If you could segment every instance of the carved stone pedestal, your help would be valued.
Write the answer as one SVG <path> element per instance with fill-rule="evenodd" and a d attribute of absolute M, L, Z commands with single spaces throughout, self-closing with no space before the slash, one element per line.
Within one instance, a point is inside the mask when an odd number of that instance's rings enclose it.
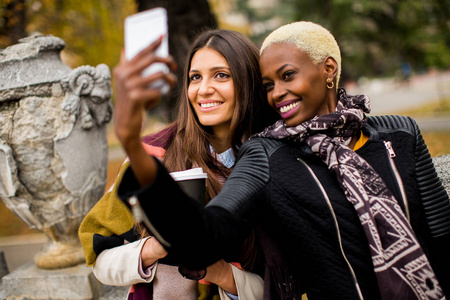
<path fill-rule="evenodd" d="M 38 35 L 25 38 L 17 44 L 0 51 L 0 197 L 9 209 L 31 228 L 42 231 L 50 238 L 50 242 L 44 250 L 35 257 L 36 266 L 45 269 L 54 269 L 71 267 L 84 262 L 84 256 L 77 232 L 80 224 L 86 214 L 101 197 L 105 188 L 108 151 L 105 126 L 110 120 L 112 114 L 110 76 L 109 68 L 103 64 L 96 66 L 81 66 L 73 70 L 61 61 L 60 52 L 64 47 L 64 41 L 54 36 L 42 36 Z"/>

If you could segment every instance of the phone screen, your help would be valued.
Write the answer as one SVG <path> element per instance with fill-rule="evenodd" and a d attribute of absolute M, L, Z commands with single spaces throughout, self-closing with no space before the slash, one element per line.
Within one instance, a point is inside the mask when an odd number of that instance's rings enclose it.
<path fill-rule="evenodd" d="M 131 59 L 141 51 L 160 37 L 164 36 L 161 44 L 155 52 L 156 56 L 165 57 L 169 56 L 168 45 L 168 34 L 167 13 L 164 8 L 155 8 L 150 10 L 149 10 L 132 15 L 125 19 L 125 56 L 127 60 Z M 148 76 L 154 73 L 161 71 L 168 73 L 169 71 L 167 66 L 162 63 L 154 63 L 143 71 L 143 76 Z M 168 92 L 169 86 L 162 80 L 152 84 L 149 88 L 160 88 L 162 93 Z"/>

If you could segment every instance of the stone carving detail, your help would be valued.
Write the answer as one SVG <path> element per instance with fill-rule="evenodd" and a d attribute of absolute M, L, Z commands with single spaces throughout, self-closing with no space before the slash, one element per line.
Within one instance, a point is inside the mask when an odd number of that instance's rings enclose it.
<path fill-rule="evenodd" d="M 0 126 L 0 197 L 11 211 L 31 228 L 39 230 L 47 234 L 50 240 L 47 248 L 35 257 L 36 266 L 47 269 L 62 268 L 85 262 L 78 238 L 77 231 L 84 216 L 102 195 L 106 184 L 107 152 L 106 130 L 105 124 L 110 121 L 112 114 L 110 76 L 109 68 L 105 65 L 95 67 L 83 66 L 73 70 L 61 61 L 60 52 L 64 47 L 64 42 L 57 37 L 39 35 L 23 39 L 17 44 L 0 51 Z"/>
<path fill-rule="evenodd" d="M 87 130 L 92 128 L 94 119 L 99 127 L 111 120 L 112 110 L 109 100 L 111 96 L 110 89 L 105 88 L 110 82 L 110 73 L 109 68 L 105 65 L 100 65 L 96 68 L 89 66 L 83 66 L 76 69 L 70 74 L 69 83 L 69 90 L 63 102 L 63 108 L 66 120 L 72 117 L 81 118 L 82 128 Z"/>

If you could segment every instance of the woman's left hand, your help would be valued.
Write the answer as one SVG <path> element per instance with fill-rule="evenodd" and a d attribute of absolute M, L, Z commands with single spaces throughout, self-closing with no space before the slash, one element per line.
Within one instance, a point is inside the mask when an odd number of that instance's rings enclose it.
<path fill-rule="evenodd" d="M 141 250 L 141 256 L 144 269 L 145 268 L 146 268 L 153 264 L 159 259 L 164 258 L 168 253 L 165 248 L 161 245 L 157 239 L 153 237 L 149 237 L 145 242 L 144 245 Z"/>
<path fill-rule="evenodd" d="M 204 279 L 219 286 L 224 290 L 233 295 L 237 295 L 237 290 L 233 274 L 231 265 L 223 260 L 219 260 L 219 261 L 208 267 L 207 270 L 206 275 Z"/>

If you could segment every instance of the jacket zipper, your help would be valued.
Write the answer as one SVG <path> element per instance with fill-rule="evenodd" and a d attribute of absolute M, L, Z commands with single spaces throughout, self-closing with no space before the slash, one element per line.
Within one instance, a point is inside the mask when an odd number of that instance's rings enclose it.
<path fill-rule="evenodd" d="M 391 141 L 384 141 L 384 144 L 387 150 L 391 167 L 394 173 L 395 178 L 399 187 L 403 203 L 404 203 L 405 211 L 408 222 L 410 222 L 410 214 L 408 202 L 405 191 L 403 182 L 401 178 L 398 170 L 394 161 L 394 159 L 396 155 L 393 149 Z"/>
<path fill-rule="evenodd" d="M 327 203 L 333 218 L 337 235 L 342 256 L 347 264 L 353 280 L 360 299 L 363 300 L 364 298 L 361 291 L 356 275 L 352 267 L 345 254 L 342 243 L 341 235 L 340 233 L 338 221 L 333 208 L 330 200 L 326 192 L 321 183 L 314 172 L 301 158 L 297 158 L 297 160 L 303 164 L 309 171 L 316 182 L 322 193 Z"/>

